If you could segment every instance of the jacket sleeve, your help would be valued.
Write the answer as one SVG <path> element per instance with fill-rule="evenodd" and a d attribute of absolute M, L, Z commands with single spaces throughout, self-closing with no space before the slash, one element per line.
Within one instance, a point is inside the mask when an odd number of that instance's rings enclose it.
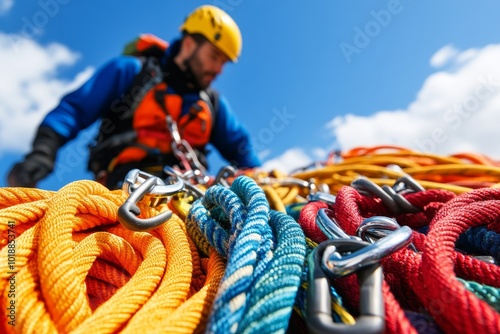
<path fill-rule="evenodd" d="M 135 76 L 140 70 L 142 66 L 141 62 L 138 58 L 125 56 L 120 56 L 110 61 L 99 69 L 86 83 L 76 90 L 64 96 L 57 107 L 47 114 L 41 125 L 43 127 L 49 127 L 59 134 L 63 138 L 64 143 L 76 137 L 79 132 L 92 124 L 99 119 L 106 110 L 110 108 L 114 100 L 123 98 L 127 90 L 132 83 Z"/>
<path fill-rule="evenodd" d="M 219 152 L 223 158 L 233 165 L 239 168 L 251 168 L 260 166 L 261 162 L 256 152 L 252 146 L 250 137 L 247 131 L 241 123 L 237 119 L 233 113 L 228 102 L 223 96 L 219 96 L 219 109 L 217 113 L 215 123 L 212 132 L 210 141 Z"/>

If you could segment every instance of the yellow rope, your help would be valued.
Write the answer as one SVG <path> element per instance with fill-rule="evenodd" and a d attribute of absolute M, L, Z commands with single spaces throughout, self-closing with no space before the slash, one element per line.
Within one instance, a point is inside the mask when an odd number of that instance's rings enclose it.
<path fill-rule="evenodd" d="M 279 194 L 278 193 L 276 189 L 271 186 L 267 185 L 264 185 L 260 187 L 262 188 L 269 203 L 271 209 L 285 213 L 286 213 L 286 209 L 283 200 Z"/>
<path fill-rule="evenodd" d="M 335 162 L 329 160 L 324 167 L 300 172 L 291 175 L 292 177 L 304 180 L 309 180 L 314 178 L 317 183 L 323 183 L 329 185 L 331 193 L 336 194 L 342 186 L 350 185 L 355 179 L 361 176 L 368 178 L 379 185 L 393 185 L 395 180 L 405 174 L 410 175 L 426 189 L 445 189 L 458 194 L 470 191 L 475 188 L 486 187 L 497 187 L 500 182 L 500 164 L 483 155 L 464 153 L 447 156 L 417 152 L 397 147 L 388 146 L 386 147 L 360 147 L 341 154 L 343 160 Z M 397 166 L 397 168 L 390 167 L 393 165 Z"/>
<path fill-rule="evenodd" d="M 187 234 L 184 221 L 175 214 L 167 223 L 150 232 L 134 232 L 126 229 L 117 223 L 117 209 L 126 199 L 121 191 L 111 191 L 93 181 L 78 181 L 68 185 L 57 192 L 51 192 L 25 188 L 0 188 L 0 232 L 3 238 L 0 253 L 0 286 L 2 327 L 0 332 L 17 333 L 102 333 L 173 332 L 188 333 L 203 331 L 220 280 L 224 272 L 224 260 L 215 252 L 210 252 L 208 258 L 199 255 L 196 247 Z M 15 244 L 15 285 L 10 281 L 12 268 L 7 260 L 9 247 Z M 7 324 L 6 311 L 12 300 L 15 302 L 15 327 Z M 165 210 L 165 206 L 157 209 L 140 207 L 144 218 L 159 213 L 156 209 Z M 7 244 L 8 232 L 17 234 L 14 242 Z M 14 286 L 15 300 L 7 294 Z"/>

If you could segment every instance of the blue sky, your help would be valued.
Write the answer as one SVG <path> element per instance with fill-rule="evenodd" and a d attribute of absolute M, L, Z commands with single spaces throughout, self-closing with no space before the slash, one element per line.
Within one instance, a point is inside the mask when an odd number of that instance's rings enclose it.
<path fill-rule="evenodd" d="M 275 2 L 255 0 L 178 1 L 112 0 L 97 2 L 70 0 L 42 0 L 36 1 L 0 0 L 0 175 L 0 186 L 6 186 L 6 175 L 11 166 L 27 153 L 37 125 L 63 94 L 79 86 L 101 65 L 121 52 L 124 45 L 140 33 L 153 33 L 167 40 L 178 38 L 178 28 L 187 13 L 203 3 L 217 5 L 226 10 L 240 26 L 244 39 L 242 56 L 238 64 L 229 64 L 214 85 L 227 97 L 238 117 L 247 126 L 266 169 L 279 168 L 286 172 L 324 158 L 333 149 L 348 149 L 359 145 L 394 144 L 432 153 L 445 154 L 467 151 L 483 153 L 500 159 L 500 145 L 496 145 L 500 103 L 500 20 L 500 1 L 409 1 L 301 1 Z M 89 129 L 60 152 L 54 173 L 39 184 L 39 188 L 55 190 L 72 181 L 92 177 L 86 170 L 87 143 L 94 135 L 95 127 Z M 210 158 L 213 174 L 223 163 L 215 152 Z"/>

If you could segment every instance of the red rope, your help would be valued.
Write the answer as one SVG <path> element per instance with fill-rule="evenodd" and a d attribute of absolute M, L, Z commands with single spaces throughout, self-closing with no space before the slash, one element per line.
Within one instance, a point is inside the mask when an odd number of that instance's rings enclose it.
<path fill-rule="evenodd" d="M 459 277 L 500 288 L 500 267 L 476 259 L 454 250 L 456 239 L 469 228 L 480 225 L 486 225 L 492 230 L 500 230 L 500 189 L 479 189 L 458 196 L 448 191 L 436 189 L 407 194 L 403 196 L 414 206 L 420 209 L 420 213 L 402 214 L 395 217 L 400 224 L 418 228 L 429 225 L 428 236 L 414 230 L 412 242 L 421 252 L 417 253 L 409 249 L 404 249 L 382 260 L 385 277 L 384 294 L 386 311 L 387 333 L 408 333 L 416 331 L 405 315 L 403 309 L 419 312 L 425 309 L 445 332 L 470 333 L 487 333 L 500 332 L 500 315 L 487 304 L 466 289 L 455 277 Z M 335 204 L 331 208 L 340 227 L 349 235 L 354 235 L 363 219 L 377 215 L 390 216 L 390 212 L 379 199 L 363 195 L 351 187 L 342 187 L 338 193 Z M 319 209 L 328 207 L 325 203 L 315 202 L 306 205 L 301 212 L 299 220 L 305 232 L 311 239 L 320 242 L 327 239 L 316 225 L 316 216 Z M 349 277 L 339 283 L 338 290 L 345 297 L 345 301 L 355 307 L 359 301 L 359 290 L 354 279 Z"/>
<path fill-rule="evenodd" d="M 447 202 L 456 196 L 455 194 L 449 191 L 436 189 L 431 189 L 426 191 L 411 193 L 404 196 L 412 205 L 421 210 L 421 213 L 411 214 L 402 214 L 395 217 L 399 224 L 408 226 L 415 229 L 428 225 L 439 209 Z"/>
<path fill-rule="evenodd" d="M 421 269 L 422 295 L 425 307 L 444 331 L 460 333 L 500 333 L 500 315 L 486 303 L 467 290 L 456 278 L 455 271 L 459 270 L 461 265 L 472 265 L 476 273 L 476 281 L 483 283 L 487 281 L 494 286 L 499 287 L 500 267 L 495 265 L 476 263 L 472 260 L 456 263 L 453 253 L 456 239 L 469 228 L 476 226 L 497 223 L 500 216 L 500 190 L 494 189 L 479 189 L 459 196 L 451 201 L 438 212 L 432 222 L 424 247 Z"/>
<path fill-rule="evenodd" d="M 488 224 L 497 228 L 500 214 L 500 201 L 494 200 L 500 197 L 500 190 L 480 189 L 476 191 L 458 196 L 442 190 L 431 190 L 405 195 L 406 199 L 415 206 L 421 209 L 422 213 L 398 215 L 397 219 L 400 224 L 410 223 L 410 225 L 421 227 L 432 221 L 428 237 L 415 231 L 411 242 L 424 253 L 416 253 L 408 249 L 402 250 L 382 260 L 386 281 L 395 297 L 383 295 L 390 303 L 392 298 L 398 305 L 394 309 L 403 307 L 410 310 L 421 311 L 424 306 L 445 332 L 483 333 L 500 332 L 498 313 L 470 292 L 456 279 L 455 272 L 460 277 L 493 286 L 499 286 L 500 267 L 483 262 L 455 251 L 454 247 L 456 239 L 469 227 Z M 388 214 L 380 201 L 360 194 L 352 187 L 343 187 L 339 192 L 333 209 L 338 223 L 348 234 L 353 235 L 365 217 Z M 395 320 L 389 317 L 393 313 L 388 311 L 387 326 L 394 330 L 394 326 L 389 323 Z M 447 310 L 436 307 L 446 302 Z"/>
<path fill-rule="evenodd" d="M 324 242 L 327 238 L 324 234 L 319 228 L 316 223 L 316 217 L 319 210 L 323 208 L 328 208 L 327 204 L 318 200 L 317 202 L 310 202 L 305 205 L 301 210 L 299 216 L 298 221 L 305 235 L 305 236 L 318 243 Z"/>
<path fill-rule="evenodd" d="M 383 289 L 386 317 L 386 332 L 395 334 L 406 333 L 418 333 L 412 325 L 406 316 L 403 310 L 392 293 L 388 284 L 384 282 Z M 316 225 L 316 216 L 318 211 L 322 208 L 326 208 L 329 206 L 322 202 L 310 202 L 302 208 L 299 218 L 299 223 L 303 229 L 306 236 L 317 242 L 321 242 L 327 239 L 326 237 Z M 341 295 L 346 296 L 345 301 L 351 309 L 358 309 L 359 301 L 359 288 L 354 274 L 338 281 L 336 285 Z M 366 202 L 363 197 L 352 188 L 351 189 L 355 191 L 348 197 L 357 203 L 352 203 L 347 210 L 357 210 L 357 204 L 361 204 L 363 210 L 381 215 L 377 212 L 381 212 L 387 214 L 385 207 L 375 199 L 366 197 Z M 352 218 L 359 221 L 352 226 L 359 226 L 363 218 L 353 213 Z M 342 224 L 341 226 L 347 234 L 354 235 L 355 231 L 350 231 Z M 335 209 L 338 206 L 334 205 Z"/>

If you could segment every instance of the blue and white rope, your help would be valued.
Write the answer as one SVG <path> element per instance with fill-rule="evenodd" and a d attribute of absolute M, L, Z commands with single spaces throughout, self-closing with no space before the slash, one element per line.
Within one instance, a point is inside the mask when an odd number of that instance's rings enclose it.
<path fill-rule="evenodd" d="M 204 197 L 193 203 L 188 216 L 188 224 L 196 223 L 209 242 L 221 255 L 227 256 L 227 267 L 212 308 L 207 329 L 207 333 L 285 333 L 300 281 L 306 250 L 304 234 L 296 221 L 288 215 L 270 210 L 264 192 L 250 177 L 241 176 L 235 179 L 230 189 L 218 185 L 208 188 Z M 220 207 L 231 223 L 229 232 L 212 218 L 211 212 Z"/>

